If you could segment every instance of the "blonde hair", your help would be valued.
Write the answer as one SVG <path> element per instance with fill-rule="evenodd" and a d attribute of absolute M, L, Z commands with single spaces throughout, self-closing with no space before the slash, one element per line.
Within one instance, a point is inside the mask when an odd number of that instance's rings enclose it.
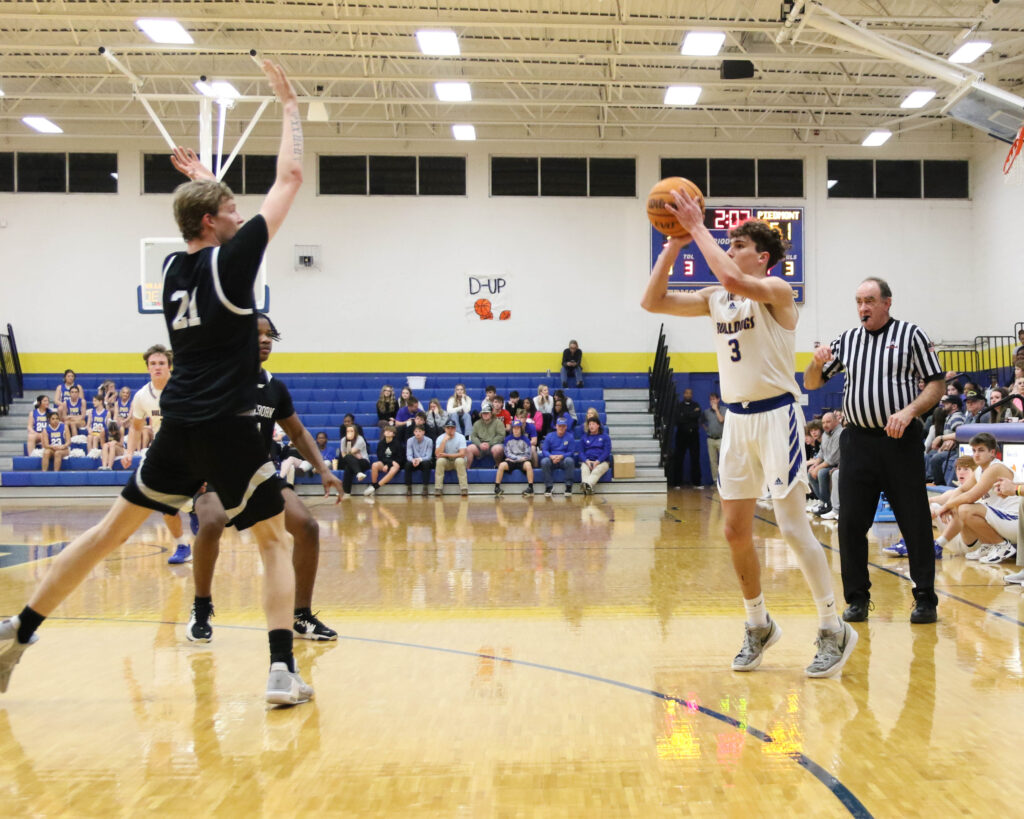
<path fill-rule="evenodd" d="M 175 189 L 173 207 L 175 219 L 183 238 L 186 242 L 201 237 L 203 216 L 216 214 L 225 200 L 234 198 L 233 191 L 225 184 L 215 180 L 194 180 L 182 184 Z"/>

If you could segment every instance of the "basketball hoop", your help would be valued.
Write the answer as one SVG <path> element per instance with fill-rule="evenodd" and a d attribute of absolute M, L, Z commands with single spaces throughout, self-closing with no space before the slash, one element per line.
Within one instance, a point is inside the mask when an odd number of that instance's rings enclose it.
<path fill-rule="evenodd" d="M 1017 135 L 1010 148 L 1003 165 L 1004 180 L 1005 184 L 1018 187 L 1024 185 L 1024 161 L 1017 161 L 1024 145 L 1024 125 L 1018 131 Z"/>

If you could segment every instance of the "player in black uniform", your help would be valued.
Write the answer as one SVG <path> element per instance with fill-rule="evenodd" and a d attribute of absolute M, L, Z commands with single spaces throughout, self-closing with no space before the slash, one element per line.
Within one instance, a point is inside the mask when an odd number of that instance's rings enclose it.
<path fill-rule="evenodd" d="M 283 511 L 284 502 L 256 422 L 256 376 L 260 370 L 253 286 L 266 245 L 282 224 L 302 183 L 303 135 L 296 95 L 280 66 L 264 60 L 263 68 L 284 113 L 275 180 L 256 217 L 243 225 L 229 187 L 205 179 L 182 184 L 174 194 L 174 213 L 188 251 L 170 255 L 164 267 L 163 309 L 177 366 L 161 397 L 162 424 L 144 461 L 104 519 L 75 540 L 57 557 L 19 616 L 0 622 L 0 692 L 6 690 L 11 672 L 26 648 L 38 639 L 37 628 L 107 554 L 126 541 L 154 510 L 174 514 L 208 481 L 216 485 L 229 519 L 239 530 L 252 526 L 265 570 L 263 601 L 268 621 L 271 663 L 265 698 L 272 704 L 294 704 L 312 699 L 313 691 L 298 675 L 292 655 L 294 576 Z"/>
<path fill-rule="evenodd" d="M 286 480 L 276 476 L 272 480 L 278 481 L 285 501 L 285 528 L 294 537 L 293 560 L 296 582 L 293 631 L 301 638 L 320 641 L 337 639 L 337 632 L 323 624 L 310 609 L 319 559 L 319 527 L 309 510 Z M 195 587 L 195 599 L 185 636 L 191 641 L 208 643 L 212 638 L 210 619 L 213 613 L 211 589 L 214 569 L 219 552 L 219 541 L 228 519 L 214 486 L 208 486 L 207 491 L 196 498 L 194 507 L 198 522 L 198 530 L 194 545 L 193 571 Z M 280 424 L 297 450 L 319 470 L 326 497 L 335 488 L 340 503 L 342 485 L 323 458 L 314 440 L 297 415 L 288 389 L 283 382 L 261 368 L 258 378 L 257 416 L 268 457 L 272 446 L 274 425 Z M 259 356 L 262 364 L 269 358 L 273 343 L 281 337 L 269 317 L 259 314 L 258 320 Z"/>

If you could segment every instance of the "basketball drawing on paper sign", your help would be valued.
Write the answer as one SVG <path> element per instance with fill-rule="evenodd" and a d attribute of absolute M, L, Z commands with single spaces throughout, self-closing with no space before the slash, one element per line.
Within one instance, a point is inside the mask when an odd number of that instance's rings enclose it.
<path fill-rule="evenodd" d="M 495 320 L 502 321 L 509 320 L 511 316 L 511 309 L 501 304 L 497 303 L 495 297 L 502 297 L 503 302 L 507 297 L 506 290 L 508 283 L 506 279 L 499 277 L 489 278 L 474 276 L 469 276 L 467 294 L 470 298 L 467 307 L 467 317 L 471 320 Z M 488 293 L 490 297 L 481 294 Z"/>

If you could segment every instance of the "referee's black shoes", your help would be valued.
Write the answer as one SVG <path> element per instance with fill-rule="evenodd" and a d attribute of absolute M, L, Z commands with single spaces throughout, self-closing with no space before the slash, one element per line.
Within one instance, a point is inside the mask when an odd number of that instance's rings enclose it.
<path fill-rule="evenodd" d="M 867 620 L 869 615 L 869 609 L 874 608 L 873 603 L 869 600 L 851 602 L 842 615 L 842 619 L 847 622 L 862 622 Z"/>
<path fill-rule="evenodd" d="M 925 600 L 917 600 L 910 616 L 910 622 L 913 624 L 928 624 L 937 622 L 937 606 Z"/>

